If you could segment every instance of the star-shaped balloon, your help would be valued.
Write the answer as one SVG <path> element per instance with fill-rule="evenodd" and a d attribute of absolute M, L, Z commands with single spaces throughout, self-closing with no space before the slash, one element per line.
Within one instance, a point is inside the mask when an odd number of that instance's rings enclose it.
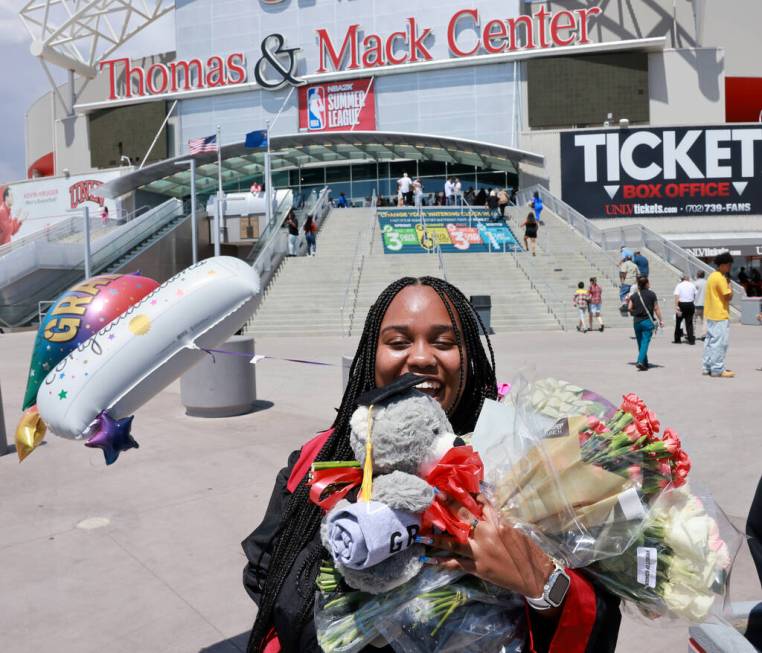
<path fill-rule="evenodd" d="M 16 449 L 20 462 L 24 460 L 43 440 L 46 430 L 46 424 L 41 418 L 35 405 L 25 411 L 17 427 L 15 435 L 16 443 Z"/>
<path fill-rule="evenodd" d="M 95 424 L 95 431 L 85 444 L 88 448 L 102 448 L 107 465 L 111 465 L 118 459 L 120 452 L 133 448 L 139 448 L 138 444 L 130 434 L 130 430 L 133 416 L 119 420 L 115 420 L 104 410 L 97 416 Z"/>

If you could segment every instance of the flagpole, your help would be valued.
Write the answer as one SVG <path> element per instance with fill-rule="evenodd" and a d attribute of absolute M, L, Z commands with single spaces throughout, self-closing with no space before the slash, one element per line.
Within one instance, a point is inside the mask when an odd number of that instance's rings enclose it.
<path fill-rule="evenodd" d="M 266 123 L 266 128 L 267 150 L 265 154 L 265 165 L 266 217 L 267 224 L 272 230 L 273 226 L 271 223 L 273 218 L 272 203 L 272 177 L 271 173 L 270 146 L 270 122 L 269 119 Z"/>
<path fill-rule="evenodd" d="M 222 147 L 221 140 L 221 129 L 219 123 L 216 129 L 216 133 L 218 160 L 218 183 L 217 206 L 214 219 L 214 256 L 217 257 L 221 255 L 220 236 L 222 221 L 222 213 L 224 204 L 222 178 L 222 164 L 221 151 Z"/>

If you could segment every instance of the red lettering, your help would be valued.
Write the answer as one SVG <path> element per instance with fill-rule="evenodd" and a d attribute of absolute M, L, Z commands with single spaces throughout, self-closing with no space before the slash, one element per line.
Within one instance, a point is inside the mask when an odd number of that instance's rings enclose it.
<path fill-rule="evenodd" d="M 156 63 L 149 67 L 146 73 L 146 84 L 148 92 L 152 94 L 159 94 L 164 93 L 167 91 L 169 76 L 167 68 L 162 63 Z M 154 84 L 157 72 L 161 80 L 160 84 L 157 88 Z"/>
<path fill-rule="evenodd" d="M 628 216 L 633 215 L 634 210 L 632 205 L 628 204 L 608 204 L 603 207 L 606 215 L 616 216 L 617 215 L 623 215 Z"/>
<path fill-rule="evenodd" d="M 701 183 L 692 183 L 688 186 L 690 186 L 690 194 L 692 198 L 696 195 L 703 196 L 704 194 L 703 190 L 705 185 Z"/>
<path fill-rule="evenodd" d="M 353 24 L 348 29 L 341 46 L 339 53 L 337 53 L 329 36 L 327 30 L 322 28 L 317 30 L 319 54 L 319 64 L 318 73 L 322 73 L 327 72 L 325 57 L 326 53 L 333 66 L 334 70 L 341 70 L 343 61 L 349 51 L 350 57 L 350 64 L 346 69 L 353 70 L 359 68 L 358 58 L 357 35 L 359 24 Z"/>
<path fill-rule="evenodd" d="M 137 74 L 137 95 L 141 97 L 145 95 L 145 74 L 142 68 L 138 67 L 132 68 L 130 65 L 129 60 L 125 59 L 125 97 L 128 98 L 132 97 L 132 82 L 133 74 Z"/>
<path fill-rule="evenodd" d="M 402 39 L 406 44 L 406 32 L 399 31 L 397 32 L 393 32 L 386 41 L 386 60 L 388 64 L 397 65 L 407 62 L 407 54 L 400 57 L 395 57 L 394 53 L 395 51 L 395 40 Z"/>
<path fill-rule="evenodd" d="M 187 61 L 182 60 L 175 62 L 170 62 L 169 67 L 171 75 L 171 89 L 173 92 L 178 90 L 180 83 L 179 71 L 183 70 L 183 79 L 182 84 L 184 90 L 190 90 L 194 85 L 198 88 L 204 88 L 204 82 L 203 65 L 200 59 L 195 58 Z M 191 71 L 191 67 L 195 67 L 195 85 Z"/>
<path fill-rule="evenodd" d="M 637 185 L 623 185 L 623 197 L 626 199 L 635 199 L 659 198 L 662 196 L 661 192 L 662 184 L 641 184 Z M 667 191 L 669 190 L 669 186 L 667 186 Z"/>
<path fill-rule="evenodd" d="M 417 62 L 421 60 L 427 61 L 432 60 L 432 55 L 423 42 L 429 37 L 432 32 L 430 28 L 425 28 L 420 36 L 417 35 L 417 25 L 414 17 L 409 17 L 408 22 L 410 53 L 409 62 Z"/>
<path fill-rule="evenodd" d="M 483 46 L 485 51 L 490 54 L 497 54 L 503 52 L 507 46 L 507 38 L 508 34 L 506 24 L 501 20 L 491 20 L 485 26 L 483 33 Z M 493 41 L 497 41 L 497 45 L 493 44 Z"/>
<path fill-rule="evenodd" d="M 384 65 L 383 52 L 383 43 L 381 37 L 375 34 L 370 34 L 364 37 L 362 44 L 363 48 L 362 63 L 364 68 L 378 67 Z"/>
<path fill-rule="evenodd" d="M 455 13 L 451 19 L 448 26 L 448 43 L 450 52 L 457 57 L 466 57 L 474 55 L 478 52 L 480 45 L 478 42 L 471 51 L 462 51 L 458 46 L 456 38 L 456 32 L 457 26 L 461 19 L 466 17 L 470 17 L 476 27 L 479 25 L 479 15 L 477 9 L 464 9 Z"/>
<path fill-rule="evenodd" d="M 228 79 L 228 84 L 236 84 L 243 83 L 246 79 L 245 58 L 243 53 L 233 53 L 227 57 Z"/>
<path fill-rule="evenodd" d="M 574 11 L 579 15 L 580 27 L 580 37 L 578 43 L 580 45 L 588 44 L 590 41 L 588 37 L 588 21 L 590 16 L 595 16 L 599 15 L 604 11 L 598 6 L 587 9 L 578 9 Z"/>
<path fill-rule="evenodd" d="M 717 185 L 717 195 L 723 197 L 730 197 L 730 182 L 718 182 Z"/>
<path fill-rule="evenodd" d="M 548 48 L 551 43 L 547 41 L 545 20 L 549 14 L 544 6 L 540 5 L 535 15 L 539 29 L 539 48 Z"/>
<path fill-rule="evenodd" d="M 222 57 L 215 55 L 207 59 L 207 69 L 205 79 L 206 86 L 211 87 L 226 86 L 226 80 L 224 64 Z"/>
<path fill-rule="evenodd" d="M 575 38 L 575 34 L 570 34 L 566 38 L 562 38 L 558 33 L 562 30 L 575 30 L 577 27 L 574 15 L 571 11 L 563 10 L 552 16 L 550 23 L 550 32 L 553 43 L 557 46 L 567 46 L 574 42 Z M 564 24 L 560 24 L 563 19 L 567 19 Z"/>
<path fill-rule="evenodd" d="M 119 62 L 126 64 L 129 62 L 127 58 L 122 58 L 118 59 L 101 61 L 99 65 L 101 72 L 105 66 L 109 68 L 108 74 L 109 76 L 109 99 L 113 100 L 117 99 L 116 90 L 116 79 L 115 70 L 116 66 Z"/>
<path fill-rule="evenodd" d="M 524 15 L 516 18 L 511 18 L 507 20 L 510 38 L 510 50 L 520 49 L 517 43 L 517 30 L 520 25 L 524 25 L 524 32 L 526 39 L 525 49 L 534 49 L 535 47 L 533 32 L 533 22 L 531 16 Z"/>

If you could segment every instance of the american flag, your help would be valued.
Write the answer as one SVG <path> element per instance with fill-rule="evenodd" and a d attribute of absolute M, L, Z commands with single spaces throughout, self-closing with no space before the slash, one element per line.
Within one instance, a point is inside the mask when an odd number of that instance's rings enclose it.
<path fill-rule="evenodd" d="M 205 152 L 217 152 L 216 135 L 188 140 L 191 155 Z"/>

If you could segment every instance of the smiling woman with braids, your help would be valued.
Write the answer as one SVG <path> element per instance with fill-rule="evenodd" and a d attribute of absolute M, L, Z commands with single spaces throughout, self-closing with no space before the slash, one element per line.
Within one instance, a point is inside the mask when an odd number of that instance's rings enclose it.
<path fill-rule="evenodd" d="M 319 653 L 313 617 L 315 579 L 323 551 L 318 531 L 323 511 L 308 500 L 307 473 L 313 461 L 350 460 L 354 457 L 349 440 L 349 421 L 360 395 L 373 388 L 383 386 L 409 371 L 426 377 L 428 382 L 418 387 L 433 396 L 445 409 L 457 435 L 472 432 L 485 398 L 497 397 L 492 346 L 487 338 L 489 357 L 481 342 L 478 317 L 462 293 L 444 280 L 428 277 L 417 279 L 407 277 L 393 283 L 383 291 L 370 310 L 349 375 L 349 382 L 331 430 L 323 432 L 290 456 L 287 467 L 280 471 L 263 522 L 242 544 L 249 562 L 244 571 L 244 585 L 259 609 L 248 643 L 248 653 Z M 558 653 L 604 653 L 615 649 L 620 617 L 617 600 L 591 584 L 583 575 L 559 568 L 538 546 L 516 529 L 497 525 L 491 506 L 485 503 L 484 518 L 476 523 L 466 546 L 457 546 L 445 537 L 436 538 L 436 545 L 452 553 L 438 564 L 448 569 L 460 569 L 527 597 L 527 651 Z M 375 652 L 393 650 L 388 647 L 366 649 Z"/>

